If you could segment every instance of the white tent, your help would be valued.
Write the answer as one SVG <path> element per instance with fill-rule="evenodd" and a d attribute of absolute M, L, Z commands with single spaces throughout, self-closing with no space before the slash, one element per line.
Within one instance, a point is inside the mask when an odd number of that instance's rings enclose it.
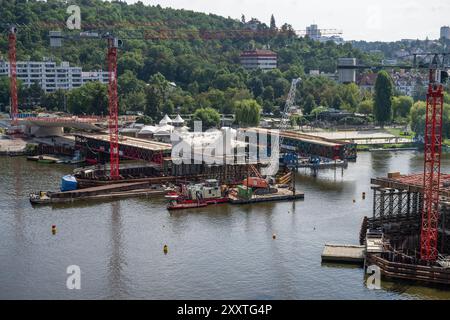
<path fill-rule="evenodd" d="M 163 126 L 164 125 L 170 124 L 172 123 L 172 119 L 166 114 L 163 118 L 163 119 L 160 120 L 159 125 Z"/>
<path fill-rule="evenodd" d="M 145 126 L 141 129 L 139 133 L 142 134 L 152 134 L 156 132 L 158 128 L 159 127 L 148 125 Z"/>
<path fill-rule="evenodd" d="M 177 124 L 183 124 L 185 122 L 183 118 L 182 120 L 182 117 L 178 114 L 176 118 L 172 121 L 172 123 Z"/>

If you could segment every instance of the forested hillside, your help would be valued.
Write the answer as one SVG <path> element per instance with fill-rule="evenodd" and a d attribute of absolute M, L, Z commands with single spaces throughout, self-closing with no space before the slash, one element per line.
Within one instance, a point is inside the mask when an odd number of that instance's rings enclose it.
<path fill-rule="evenodd" d="M 62 30 L 69 15 L 65 11 L 70 4 L 76 4 L 81 7 L 82 30 L 111 31 L 124 39 L 124 46 L 119 52 L 118 62 L 120 106 L 121 110 L 140 110 L 153 117 L 159 117 L 162 113 L 178 111 L 187 113 L 199 108 L 211 107 L 221 112 L 232 113 L 236 101 L 254 99 L 267 111 L 275 111 L 274 106 L 282 106 L 292 78 L 304 75 L 314 68 L 324 72 L 335 72 L 337 58 L 351 56 L 370 63 L 371 56 L 354 48 L 349 44 L 337 45 L 332 42 L 321 43 L 295 36 L 291 26 L 279 20 L 277 24 L 270 27 L 258 22 L 258 30 L 274 30 L 271 36 L 244 37 L 215 40 L 203 40 L 199 38 L 191 40 L 147 40 L 139 36 L 146 30 L 174 29 L 181 33 L 187 30 L 238 30 L 247 28 L 243 21 L 184 10 L 177 10 L 145 5 L 140 2 L 131 5 L 120 1 L 107 2 L 99 0 L 62 1 L 54 0 L 42 1 L 4 0 L 0 2 L 0 25 L 13 23 L 28 25 L 18 30 L 18 60 L 40 60 L 47 56 L 82 66 L 84 70 L 105 69 L 105 59 L 106 45 L 104 41 L 86 40 L 76 42 L 66 41 L 63 48 L 49 48 L 48 31 L 60 25 Z M 239 54 L 243 49 L 267 47 L 279 54 L 278 69 L 265 73 L 259 71 L 247 72 L 239 65 Z M 78 111 L 76 100 L 85 94 L 100 94 L 105 90 L 92 86 L 74 90 L 69 93 L 43 95 L 41 105 L 50 109 L 58 109 L 65 94 L 69 95 L 69 110 L 75 113 L 100 113 L 98 105 Z M 327 99 L 311 101 L 311 96 L 299 98 L 298 103 L 303 105 L 307 102 L 309 110 L 316 105 L 332 104 L 336 107 L 355 104 L 344 96 L 337 99 Z M 7 38 L 5 32 L 0 38 L 0 53 L 7 58 Z M 21 95 L 31 94 L 22 88 Z M 175 89 L 169 82 L 176 83 Z M 334 89 L 338 94 L 342 90 Z"/>

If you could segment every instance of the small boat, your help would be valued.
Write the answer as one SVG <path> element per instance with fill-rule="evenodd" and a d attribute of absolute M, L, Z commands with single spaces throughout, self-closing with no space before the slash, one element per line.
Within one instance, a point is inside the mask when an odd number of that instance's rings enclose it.
<path fill-rule="evenodd" d="M 46 204 L 51 202 L 51 198 L 49 196 L 47 192 L 41 191 L 38 193 L 32 193 L 29 195 L 29 199 L 32 204 Z"/>
<path fill-rule="evenodd" d="M 168 210 L 179 210 L 184 209 L 199 208 L 208 206 L 208 203 L 195 200 L 185 200 L 179 201 L 173 200 L 175 201 L 171 201 L 167 207 Z"/>
<path fill-rule="evenodd" d="M 167 207 L 170 210 L 197 208 L 204 207 L 209 205 L 225 203 L 229 202 L 229 198 L 227 194 L 227 191 L 223 192 L 220 187 L 218 181 L 214 179 L 209 179 L 205 183 L 192 185 L 183 185 L 181 193 L 173 191 L 168 193 L 166 196 L 170 201 Z"/>

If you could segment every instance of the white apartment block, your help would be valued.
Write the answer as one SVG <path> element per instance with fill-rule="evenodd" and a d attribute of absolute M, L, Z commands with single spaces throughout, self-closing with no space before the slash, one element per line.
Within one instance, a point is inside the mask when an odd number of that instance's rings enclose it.
<path fill-rule="evenodd" d="M 99 81 L 103 83 L 108 83 L 108 72 L 99 70 L 94 72 L 83 72 L 81 67 L 74 67 L 70 66 L 69 62 L 63 62 L 59 65 L 51 61 L 44 61 L 40 62 L 36 61 L 17 61 L 17 78 L 21 80 L 24 86 L 30 86 L 34 83 L 37 82 L 45 92 L 53 92 L 59 89 L 68 90 L 79 87 L 85 83 L 91 81 Z M 0 77 L 5 76 L 9 77 L 10 73 L 9 62 L 0 60 Z"/>

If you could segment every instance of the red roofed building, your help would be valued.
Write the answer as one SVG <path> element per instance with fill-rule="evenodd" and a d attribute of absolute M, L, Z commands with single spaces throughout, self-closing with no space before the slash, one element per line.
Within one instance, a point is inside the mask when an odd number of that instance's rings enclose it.
<path fill-rule="evenodd" d="M 277 68 L 277 55 L 274 51 L 257 49 L 255 50 L 243 51 L 240 56 L 240 61 L 242 66 L 246 69 L 256 69 L 269 70 Z"/>
<path fill-rule="evenodd" d="M 360 88 L 366 90 L 373 92 L 374 92 L 374 88 L 376 80 L 378 74 L 376 73 L 367 73 L 360 75 L 357 80 L 357 83 Z"/>

